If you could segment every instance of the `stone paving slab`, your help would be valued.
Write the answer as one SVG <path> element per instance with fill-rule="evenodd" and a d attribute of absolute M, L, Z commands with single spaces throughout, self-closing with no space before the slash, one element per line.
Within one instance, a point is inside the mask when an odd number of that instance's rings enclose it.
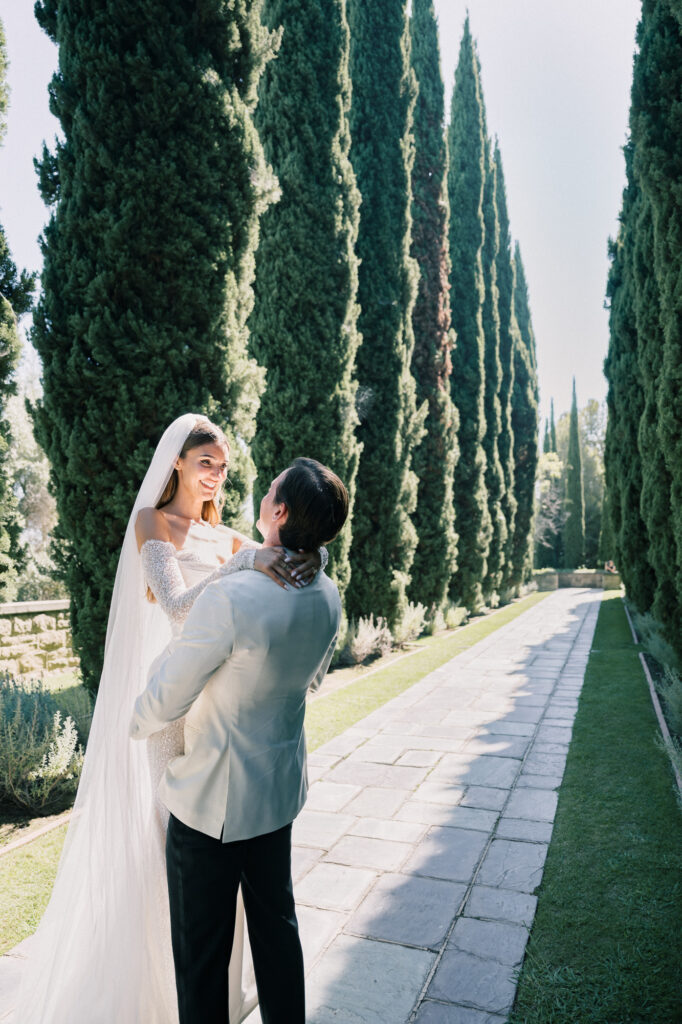
<path fill-rule="evenodd" d="M 311 784 L 308 801 L 294 828 L 293 872 L 307 972 L 308 1024 L 503 1024 L 514 1001 L 517 974 L 533 919 L 577 705 L 601 598 L 601 591 L 562 589 L 436 670 L 309 756 Z M 0 957 L 0 1023 L 9 1024 L 12 995 L 22 965 L 20 955 Z M 261 1021 L 256 1010 L 247 1024 Z"/>

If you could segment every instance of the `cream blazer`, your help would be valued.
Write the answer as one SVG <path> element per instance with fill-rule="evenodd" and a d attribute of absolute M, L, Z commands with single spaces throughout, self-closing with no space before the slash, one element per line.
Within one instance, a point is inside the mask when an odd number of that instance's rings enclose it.
<path fill-rule="evenodd" d="M 285 591 L 262 573 L 248 569 L 212 582 L 197 599 L 178 637 L 173 639 L 151 670 L 147 686 L 136 702 L 130 729 L 132 739 L 142 739 L 185 715 L 185 753 L 170 760 L 159 788 L 160 799 L 182 823 L 227 843 L 269 833 L 293 821 L 308 795 L 304 723 L 306 691 L 320 684 L 329 666 L 339 628 L 341 605 L 336 585 L 322 572 L 307 587 Z"/>

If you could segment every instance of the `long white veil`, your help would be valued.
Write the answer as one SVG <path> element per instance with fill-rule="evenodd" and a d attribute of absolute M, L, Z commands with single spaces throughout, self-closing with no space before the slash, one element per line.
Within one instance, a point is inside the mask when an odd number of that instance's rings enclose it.
<path fill-rule="evenodd" d="M 187 413 L 174 421 L 162 436 L 139 491 L 127 527 L 118 566 L 108 622 L 103 668 L 82 775 L 50 903 L 32 941 L 15 1017 L 18 1024 L 173 1024 L 177 1021 L 177 1006 L 171 964 L 164 963 L 162 951 L 169 951 L 167 897 L 164 884 L 165 859 L 158 832 L 152 828 L 154 801 L 145 744 L 130 742 L 128 732 L 135 698 L 145 685 L 148 668 L 170 638 L 169 622 L 157 605 L 146 601 L 144 579 L 135 536 L 135 519 L 140 508 L 157 505 L 185 440 L 199 416 Z"/>

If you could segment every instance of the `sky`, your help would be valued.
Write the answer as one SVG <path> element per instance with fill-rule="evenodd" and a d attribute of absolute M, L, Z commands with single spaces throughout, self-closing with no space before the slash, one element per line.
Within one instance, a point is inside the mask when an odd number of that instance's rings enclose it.
<path fill-rule="evenodd" d="M 472 33 L 478 44 L 489 132 L 500 140 L 512 232 L 520 244 L 528 282 L 537 343 L 542 417 L 547 415 L 553 397 L 557 416 L 570 408 L 572 380 L 575 375 L 579 406 L 590 398 L 603 399 L 607 389 L 601 368 L 608 344 L 608 315 L 603 306 L 608 269 L 607 239 L 615 234 L 624 180 L 623 145 L 626 139 L 635 32 L 640 8 L 640 0 L 434 0 L 440 27 L 442 71 L 449 104 L 465 15 L 468 7 Z M 47 87 L 57 62 L 57 51 L 33 18 L 33 0 L 0 0 L 0 17 L 4 25 L 9 59 L 10 106 L 7 133 L 0 154 L 0 218 L 17 266 L 40 270 L 41 256 L 37 241 L 48 215 L 38 194 L 32 159 L 41 152 L 43 140 L 51 143 L 60 127 L 49 111 Z"/>

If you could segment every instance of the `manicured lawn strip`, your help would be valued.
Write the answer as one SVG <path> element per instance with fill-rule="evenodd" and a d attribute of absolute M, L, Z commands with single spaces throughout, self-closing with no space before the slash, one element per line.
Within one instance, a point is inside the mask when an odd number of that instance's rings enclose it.
<path fill-rule="evenodd" d="M 492 615 L 484 617 L 445 636 L 428 638 L 422 641 L 424 650 L 346 686 L 310 704 L 307 709 L 305 724 L 308 750 L 312 751 L 341 733 L 396 696 L 438 667 L 514 619 L 547 597 L 548 593 L 535 592 Z"/>
<path fill-rule="evenodd" d="M 0 860 L 0 954 L 4 953 L 34 932 L 46 907 L 56 874 L 67 826 L 57 828 L 23 847 L 5 854 Z"/>
<path fill-rule="evenodd" d="M 656 741 L 658 728 L 646 683 L 618 593 L 604 594 L 577 715 L 553 833 L 539 896 L 539 904 L 510 1024 L 671 1024 L 682 1019 L 682 885 L 682 817 L 676 804 L 669 762 Z"/>

